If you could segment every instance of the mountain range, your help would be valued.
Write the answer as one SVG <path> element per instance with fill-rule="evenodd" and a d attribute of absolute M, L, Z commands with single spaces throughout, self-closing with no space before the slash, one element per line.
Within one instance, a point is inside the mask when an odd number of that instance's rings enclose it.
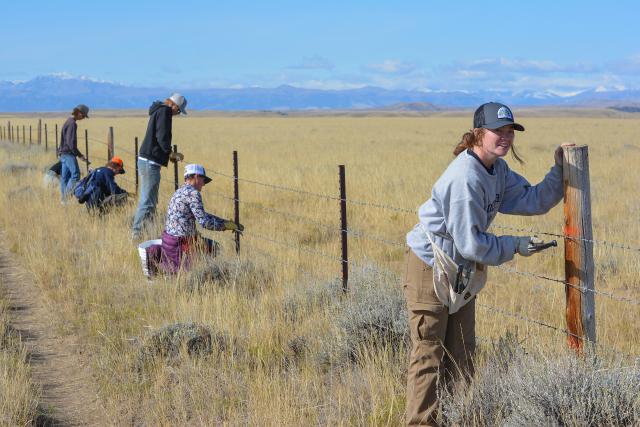
<path fill-rule="evenodd" d="M 637 108 L 640 103 L 640 90 L 610 90 L 595 88 L 568 95 L 560 95 L 551 91 L 542 92 L 527 90 L 513 92 L 479 91 L 437 91 L 395 90 L 369 86 L 355 89 L 339 90 L 308 89 L 285 85 L 273 88 L 252 87 L 235 89 L 191 89 L 179 90 L 188 98 L 190 108 L 201 110 L 245 111 L 252 110 L 286 111 L 291 110 L 333 110 L 376 109 L 424 111 L 439 109 L 462 108 L 471 108 L 489 100 L 500 101 L 513 106 L 541 106 Z M 79 103 L 85 103 L 93 109 L 142 109 L 148 107 L 152 101 L 166 97 L 175 89 L 159 87 L 136 87 L 86 78 L 52 75 L 45 75 L 22 82 L 0 81 L 0 111 L 6 112 L 65 111 Z"/>

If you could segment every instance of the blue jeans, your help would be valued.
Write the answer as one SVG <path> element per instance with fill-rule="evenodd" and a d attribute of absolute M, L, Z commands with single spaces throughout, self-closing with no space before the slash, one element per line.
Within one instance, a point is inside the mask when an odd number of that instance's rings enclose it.
<path fill-rule="evenodd" d="M 80 178 L 80 172 L 78 163 L 76 157 L 70 154 L 60 154 L 60 160 L 62 165 L 61 172 L 60 186 L 61 190 L 61 196 L 63 200 L 72 192 L 74 187 Z"/>
<path fill-rule="evenodd" d="M 152 220 L 155 214 L 158 201 L 158 193 L 160 182 L 160 166 L 152 164 L 146 161 L 138 159 L 137 163 L 141 180 L 141 185 L 138 206 L 136 211 L 132 228 L 133 233 L 137 234 L 141 233 L 145 223 Z"/>

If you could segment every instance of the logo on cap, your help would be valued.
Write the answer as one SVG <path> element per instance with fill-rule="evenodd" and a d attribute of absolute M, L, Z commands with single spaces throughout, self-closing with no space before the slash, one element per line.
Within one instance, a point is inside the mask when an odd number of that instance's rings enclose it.
<path fill-rule="evenodd" d="M 508 119 L 513 120 L 513 116 L 511 111 L 505 106 L 502 106 L 497 112 L 497 118 L 500 119 Z"/>

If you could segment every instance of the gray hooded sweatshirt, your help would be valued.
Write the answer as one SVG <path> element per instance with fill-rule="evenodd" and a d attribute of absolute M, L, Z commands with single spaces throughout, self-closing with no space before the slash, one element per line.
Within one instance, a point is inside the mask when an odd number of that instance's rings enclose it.
<path fill-rule="evenodd" d="M 479 159 L 467 150 L 458 155 L 451 163 L 433 187 L 431 198 L 418 209 L 419 223 L 407 235 L 407 244 L 419 258 L 429 265 L 433 267 L 433 250 L 424 230 L 428 230 L 434 239 L 434 243 L 440 247 L 458 264 L 468 266 L 473 262 L 489 265 L 499 265 L 512 259 L 516 251 L 516 240 L 514 236 L 497 236 L 486 232 L 498 212 L 517 215 L 538 215 L 546 213 L 563 198 L 562 167 L 554 165 L 541 182 L 532 187 L 527 180 L 511 170 L 503 159 L 497 159 L 491 171 L 486 169 Z"/>

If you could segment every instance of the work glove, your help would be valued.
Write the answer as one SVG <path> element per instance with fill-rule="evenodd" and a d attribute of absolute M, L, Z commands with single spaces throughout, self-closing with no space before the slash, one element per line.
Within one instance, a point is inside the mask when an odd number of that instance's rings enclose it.
<path fill-rule="evenodd" d="M 224 230 L 234 231 L 238 231 L 240 232 L 244 231 L 244 226 L 241 224 L 236 224 L 235 222 L 231 221 L 225 221 L 224 224 Z"/>
<path fill-rule="evenodd" d="M 521 255 L 527 257 L 533 254 L 541 251 L 550 247 L 556 247 L 558 243 L 554 240 L 546 243 L 542 240 L 535 236 L 523 236 L 521 237 L 516 237 L 516 252 Z"/>
<path fill-rule="evenodd" d="M 171 152 L 169 155 L 169 160 L 174 163 L 181 161 L 184 159 L 184 155 L 182 153 L 176 152 Z"/>

